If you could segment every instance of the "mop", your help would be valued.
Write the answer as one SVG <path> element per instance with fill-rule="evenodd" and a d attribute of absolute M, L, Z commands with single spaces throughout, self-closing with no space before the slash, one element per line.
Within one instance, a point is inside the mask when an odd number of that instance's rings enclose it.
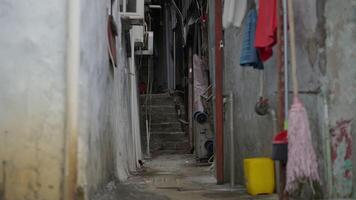
<path fill-rule="evenodd" d="M 300 183 L 309 183 L 314 191 L 312 183 L 313 181 L 321 183 L 318 173 L 318 166 L 315 153 L 311 141 L 311 134 L 306 110 L 298 96 L 298 89 L 296 56 L 295 39 L 295 30 L 293 6 L 293 1 L 289 0 L 288 5 L 290 32 L 291 57 L 293 89 L 293 103 L 289 112 L 288 125 L 288 139 L 289 143 L 288 150 L 287 175 L 286 192 L 291 193 L 297 190 Z"/>

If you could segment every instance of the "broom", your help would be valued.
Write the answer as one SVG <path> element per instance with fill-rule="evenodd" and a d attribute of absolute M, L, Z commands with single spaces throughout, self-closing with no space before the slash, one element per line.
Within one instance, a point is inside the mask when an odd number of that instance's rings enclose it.
<path fill-rule="evenodd" d="M 311 134 L 306 110 L 298 96 L 297 66 L 296 59 L 295 34 L 294 14 L 293 7 L 293 1 L 289 0 L 288 5 L 290 32 L 291 57 L 293 89 L 293 103 L 289 112 L 288 125 L 288 139 L 289 143 L 288 148 L 287 177 L 286 192 L 291 193 L 297 190 L 300 183 L 310 183 L 313 190 L 312 182 L 315 181 L 320 183 L 320 179 L 318 173 L 318 166 L 315 153 L 311 141 Z"/>

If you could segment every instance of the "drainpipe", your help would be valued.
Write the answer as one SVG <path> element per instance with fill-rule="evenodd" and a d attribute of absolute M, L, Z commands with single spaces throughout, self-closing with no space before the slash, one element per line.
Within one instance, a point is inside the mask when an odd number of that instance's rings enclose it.
<path fill-rule="evenodd" d="M 176 87 L 176 33 L 174 30 L 173 35 L 173 88 L 175 91 Z"/>
<path fill-rule="evenodd" d="M 215 100 L 216 114 L 215 123 L 215 133 L 216 147 L 215 151 L 216 159 L 216 170 L 217 184 L 224 184 L 224 160 L 223 127 L 223 100 L 222 91 L 223 87 L 222 82 L 223 73 L 222 66 L 223 65 L 222 60 L 223 49 L 222 26 L 222 0 L 215 0 L 215 65 L 216 69 L 215 74 L 215 93 L 216 97 Z"/>
<path fill-rule="evenodd" d="M 170 32 L 169 23 L 169 4 L 167 3 L 165 3 L 164 10 L 164 16 L 165 28 L 164 26 L 165 32 L 165 61 L 167 72 L 167 88 L 169 92 L 173 89 L 172 84 L 172 71 L 170 63 L 170 54 L 169 35 L 169 30 Z"/>
<path fill-rule="evenodd" d="M 234 96 L 232 91 L 229 95 L 230 103 L 230 142 L 230 183 L 232 189 L 235 185 L 235 149 L 234 125 Z"/>
<path fill-rule="evenodd" d="M 276 191 L 278 194 L 282 194 L 281 191 L 284 191 L 284 186 L 282 189 L 281 186 L 281 182 L 284 182 L 280 180 L 281 175 L 280 172 L 281 166 L 279 161 L 275 161 L 275 173 L 276 187 Z M 269 115 L 271 116 L 272 122 L 272 132 L 273 134 L 277 134 L 278 130 L 278 121 L 277 119 L 275 110 L 271 108 L 269 108 Z M 279 196 L 279 199 L 283 199 L 282 196 Z"/>
<path fill-rule="evenodd" d="M 77 183 L 77 165 L 78 127 L 78 74 L 80 62 L 80 0 L 68 0 L 67 3 L 68 8 L 67 29 L 67 45 L 66 76 L 67 80 L 66 103 L 66 118 L 65 153 L 64 181 L 63 188 L 63 199 L 70 200 L 74 200 L 75 198 Z"/>
<path fill-rule="evenodd" d="M 138 101 L 137 80 L 137 75 L 135 63 L 135 43 L 136 39 L 134 31 L 135 31 L 134 28 L 131 28 L 130 33 L 131 51 L 130 68 L 130 72 L 131 98 L 130 96 L 131 102 L 131 120 L 132 120 L 131 124 L 132 128 L 133 150 L 134 155 L 133 166 L 131 167 L 140 167 L 140 165 L 137 161 L 142 159 L 140 139 L 140 127 L 139 118 Z"/>
<path fill-rule="evenodd" d="M 193 96 L 193 73 L 192 54 L 192 49 L 193 48 L 189 47 L 188 60 L 188 66 L 189 70 L 188 75 L 188 108 L 189 134 L 190 149 L 192 150 L 193 149 L 195 145 L 194 145 L 193 126 Z"/>

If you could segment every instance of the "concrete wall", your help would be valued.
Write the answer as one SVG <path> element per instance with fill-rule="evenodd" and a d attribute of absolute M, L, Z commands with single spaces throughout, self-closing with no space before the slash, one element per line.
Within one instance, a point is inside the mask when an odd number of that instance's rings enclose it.
<path fill-rule="evenodd" d="M 355 61 L 354 48 L 349 45 L 355 43 L 355 2 L 348 1 L 325 0 L 321 1 L 311 0 L 302 0 L 294 1 L 295 5 L 297 39 L 298 77 L 300 84 L 300 96 L 307 109 L 311 126 L 313 144 L 317 154 L 322 185 L 318 190 L 318 197 L 325 197 L 333 195 L 332 193 L 345 186 L 342 181 L 350 179 L 349 175 L 337 183 L 333 180 L 332 176 L 341 172 L 341 167 L 350 167 L 350 159 L 345 159 L 342 165 L 334 166 L 332 171 L 331 141 L 334 127 L 338 128 L 338 122 L 353 121 L 355 111 L 352 106 L 356 99 L 355 86 L 355 70 L 353 65 Z M 244 184 L 242 163 L 244 158 L 259 156 L 271 156 L 271 143 L 273 135 L 270 116 L 263 117 L 257 116 L 254 112 L 254 106 L 258 97 L 258 71 L 252 69 L 239 67 L 239 60 L 242 38 L 242 31 L 236 28 L 230 28 L 225 31 L 225 44 L 224 93 L 234 92 L 235 98 L 234 122 L 236 150 L 236 179 L 240 184 Z M 276 109 L 277 91 L 277 73 L 275 56 L 265 64 L 265 82 L 266 96 L 270 101 L 272 108 Z M 226 115 L 225 128 L 225 153 L 229 152 L 229 141 L 230 133 L 227 129 L 231 119 Z M 304 198 L 310 198 L 310 189 L 305 186 L 300 195 Z M 348 123 L 346 138 L 352 135 L 354 123 Z M 226 180 L 229 180 L 229 156 L 225 161 Z M 344 190 L 343 195 L 334 194 L 339 197 L 349 197 Z M 352 186 L 352 182 L 346 183 Z M 338 167 L 339 172 L 335 172 Z"/>
<path fill-rule="evenodd" d="M 355 66 L 356 60 L 356 45 L 355 47 L 356 39 L 356 2 L 351 0 L 343 1 L 327 0 L 325 5 L 326 31 L 327 34 L 326 47 L 327 62 L 325 64 L 327 72 L 325 78 L 325 83 L 328 89 L 327 92 L 328 111 L 329 117 L 328 121 L 330 130 L 333 186 L 333 193 L 334 197 L 347 198 L 351 195 L 356 199 L 356 180 L 355 176 L 356 170 L 356 161 L 355 157 L 356 149 L 351 140 L 355 141 L 356 115 L 356 107 L 354 106 L 356 102 L 356 70 Z"/>
<path fill-rule="evenodd" d="M 107 10 L 110 6 L 110 0 L 102 1 L 91 0 L 82 2 L 81 33 L 81 55 L 80 78 L 80 103 L 79 126 L 80 130 L 79 149 L 79 187 L 81 187 L 89 199 L 97 190 L 108 182 L 116 177 L 124 181 L 131 171 L 135 170 L 135 161 L 130 158 L 134 158 L 132 148 L 131 124 L 128 68 L 121 34 L 117 37 L 118 61 L 117 69 L 110 65 L 107 48 Z M 120 34 L 121 30 L 121 25 L 120 18 L 115 13 L 114 15 Z M 113 14 L 117 11 L 116 3 L 113 6 Z"/>
<path fill-rule="evenodd" d="M 0 32 L 0 176 L 0 199 L 10 200 L 25 199 L 33 200 L 52 199 L 61 199 L 63 182 L 64 154 L 66 87 L 65 67 L 66 55 L 66 23 L 67 16 L 66 1 L 54 0 L 49 3 L 43 0 L 37 0 L 15 1 L 5 0 L 0 2 L 0 24 L 2 28 Z M 118 68 L 113 68 L 109 63 L 107 48 L 107 11 L 111 0 L 101 1 L 90 0 L 81 2 L 81 35 L 80 44 L 81 62 L 79 74 L 79 138 L 78 161 L 78 190 L 88 199 L 98 190 L 108 182 L 116 178 L 124 181 L 131 171 L 135 170 L 135 162 L 132 150 L 131 121 L 129 87 L 129 81 L 124 44 L 120 33 L 117 39 L 118 59 Z M 115 16 L 119 31 L 121 33 L 121 24 L 117 15 Z M 118 13 L 116 4 L 114 4 L 114 13 Z"/>
<path fill-rule="evenodd" d="M 1 0 L 0 5 L 0 56 L 0 191 L 0 199 L 12 200 L 23 199 L 41 200 L 46 199 L 60 199 L 61 193 L 61 184 L 63 177 L 63 162 L 65 91 L 65 80 L 64 76 L 65 54 L 66 1 L 60 0 L 52 0 L 50 4 L 45 0 Z"/>

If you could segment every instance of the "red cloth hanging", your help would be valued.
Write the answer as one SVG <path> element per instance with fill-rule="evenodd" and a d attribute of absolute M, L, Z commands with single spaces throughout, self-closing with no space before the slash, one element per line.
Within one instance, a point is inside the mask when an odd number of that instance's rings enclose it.
<path fill-rule="evenodd" d="M 273 52 L 272 47 L 276 44 L 277 38 L 277 0 L 259 0 L 258 17 L 257 22 L 255 42 L 255 46 L 258 50 L 259 54 L 261 60 L 264 61 L 268 60 L 273 54 Z"/>

